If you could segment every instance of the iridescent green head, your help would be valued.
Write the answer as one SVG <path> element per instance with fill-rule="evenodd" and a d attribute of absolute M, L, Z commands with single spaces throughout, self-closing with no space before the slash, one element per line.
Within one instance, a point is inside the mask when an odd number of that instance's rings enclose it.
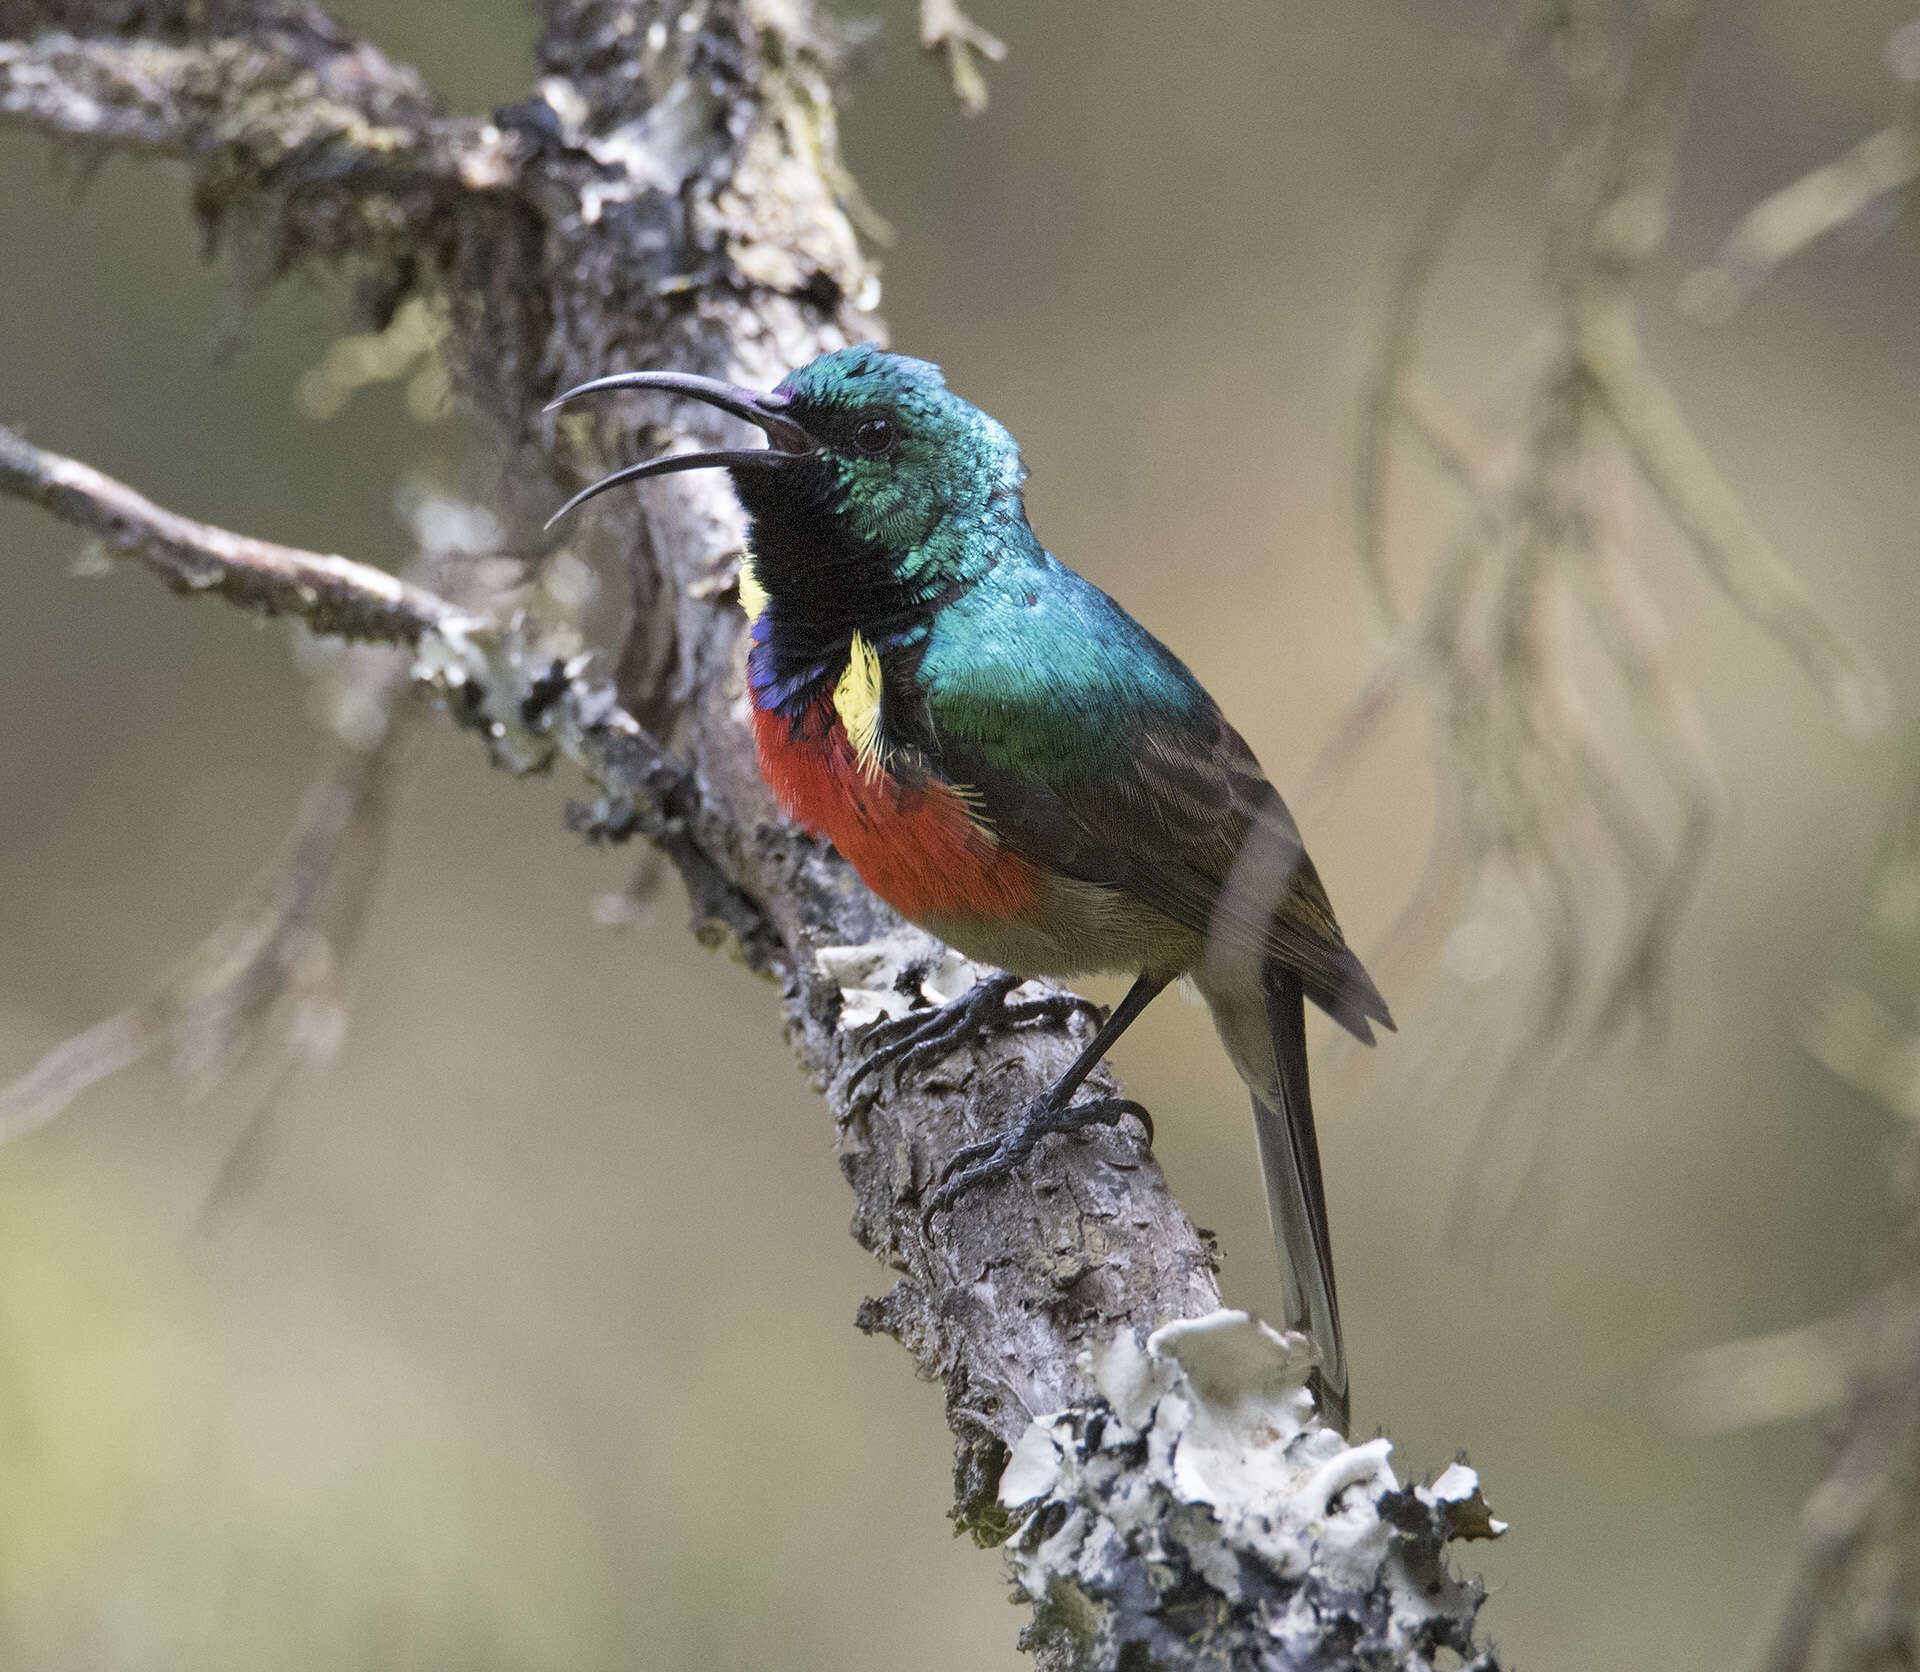
<path fill-rule="evenodd" d="M 625 373 L 594 381 L 560 399 L 602 389 L 648 389 L 687 395 L 759 425 L 772 443 L 765 449 L 671 455 L 626 468 L 589 488 L 563 508 L 623 481 L 705 466 L 726 466 L 752 522 L 751 543 L 759 580 L 776 602 L 828 603 L 836 616 L 910 607 L 983 570 L 992 560 L 984 544 L 989 526 L 1025 525 L 1018 494 L 1025 475 L 1013 436 L 996 420 L 948 391 L 938 366 L 863 344 L 824 354 L 793 372 L 768 395 L 678 373 Z"/>
<path fill-rule="evenodd" d="M 738 474 L 740 496 L 759 523 L 808 506 L 830 509 L 850 543 L 887 548 L 904 559 L 939 534 L 944 523 L 970 524 L 994 501 L 1018 494 L 1024 475 L 1017 444 L 1001 423 L 948 391 L 939 367 L 866 344 L 825 354 L 789 375 L 774 393 L 784 416 L 803 427 L 815 445 L 811 458 L 775 472 Z"/>

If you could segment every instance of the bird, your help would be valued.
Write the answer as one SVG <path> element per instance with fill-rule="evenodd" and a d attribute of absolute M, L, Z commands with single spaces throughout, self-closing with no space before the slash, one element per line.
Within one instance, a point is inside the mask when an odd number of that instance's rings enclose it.
<path fill-rule="evenodd" d="M 644 391 L 694 400 L 758 427 L 766 446 L 664 454 L 617 470 L 575 494 L 551 520 L 620 484 L 699 468 L 725 468 L 747 520 L 739 589 L 750 622 L 746 674 L 759 770 L 786 814 L 835 846 L 877 896 L 966 957 L 1003 972 L 931 1014 L 915 1014 L 853 1072 L 909 1072 L 1021 1013 L 1008 997 L 1025 978 L 1121 973 L 1133 983 L 1068 1070 L 998 1135 L 959 1150 L 924 1204 L 924 1221 L 1016 1169 L 1046 1134 L 1136 1116 L 1152 1124 L 1132 1100 L 1074 1095 L 1130 1023 L 1170 982 L 1190 976 L 1250 1097 L 1289 1323 L 1319 1349 L 1314 1382 L 1325 1420 L 1346 1431 L 1350 1391 L 1306 1053 L 1307 1000 L 1365 1044 L 1394 1023 L 1383 997 L 1344 938 L 1296 823 L 1249 747 L 1187 666 L 1111 597 L 1044 549 L 1025 515 L 1022 451 L 1005 426 L 949 390 L 940 367 L 865 342 L 818 355 L 766 393 L 670 369 L 618 372 L 569 388 L 548 409 L 603 392 Z"/>

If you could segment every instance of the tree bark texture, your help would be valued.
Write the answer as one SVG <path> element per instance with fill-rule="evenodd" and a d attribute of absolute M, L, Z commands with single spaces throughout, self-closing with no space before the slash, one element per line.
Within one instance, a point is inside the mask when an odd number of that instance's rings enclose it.
<path fill-rule="evenodd" d="M 501 505 L 515 549 L 535 558 L 563 539 L 599 539 L 624 562 L 630 621 L 601 678 L 583 660 L 555 663 L 522 624 L 481 620 L 362 566 L 246 540 L 175 517 L 82 466 L 0 434 L 0 485 L 92 530 L 185 590 L 306 617 L 322 630 L 413 645 L 417 676 L 519 770 L 568 754 L 601 791 L 584 823 L 600 837 L 646 836 L 677 865 L 693 905 L 695 933 L 776 984 L 786 1035 L 835 1117 L 857 1238 L 896 1274 L 891 1291 L 861 1307 L 859 1326 L 895 1336 L 943 1389 L 956 1442 L 954 1518 L 984 1543 L 1007 1543 L 1036 1616 L 1025 1640 L 1048 1666 L 1428 1667 L 1445 1651 L 1473 1661 L 1478 1588 L 1446 1575 L 1444 1542 L 1496 1531 L 1466 1469 L 1416 1492 L 1398 1487 L 1379 1441 L 1353 1448 L 1308 1416 L 1299 1343 L 1220 1307 L 1214 1259 L 1131 1126 L 1041 1146 L 1022 1175 L 921 1229 L 921 1197 L 948 1157 L 1048 1085 L 1090 1036 L 1083 1008 L 1062 1002 L 901 1085 L 881 1076 L 848 1094 L 865 1021 L 950 995 L 981 973 L 891 915 L 835 854 L 782 819 L 758 777 L 745 718 L 743 620 L 734 594 L 743 522 L 723 477 L 686 475 L 597 501 L 587 528 L 544 537 L 538 522 L 565 491 L 680 434 L 720 441 L 723 416 L 632 395 L 553 419 L 541 407 L 563 388 L 615 369 L 672 366 L 763 388 L 824 349 L 879 335 L 876 276 L 855 238 L 836 141 L 834 91 L 842 56 L 832 20 L 806 0 L 550 0 L 542 9 L 539 78 L 527 98 L 486 118 L 447 116 L 420 79 L 303 4 L 247 0 L 0 0 L 0 117 L 82 147 L 185 159 L 205 234 L 258 284 L 317 260 L 355 272 L 361 323 L 379 329 L 416 294 L 444 312 L 455 382 L 503 458 Z"/>

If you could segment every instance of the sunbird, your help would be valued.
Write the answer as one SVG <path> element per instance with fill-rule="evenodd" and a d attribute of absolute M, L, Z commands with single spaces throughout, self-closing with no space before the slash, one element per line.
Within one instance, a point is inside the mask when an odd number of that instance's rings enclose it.
<path fill-rule="evenodd" d="M 1317 1343 L 1323 1411 L 1337 1428 L 1347 1427 L 1348 1376 L 1309 1083 L 1304 1004 L 1309 998 L 1365 1044 L 1393 1023 L 1384 1000 L 1346 941 L 1295 822 L 1250 749 L 1185 664 L 1110 597 L 1044 549 L 1026 520 L 1020 447 L 1000 422 L 950 392 L 938 366 L 864 344 L 821 354 L 766 394 L 678 371 L 627 371 L 580 384 L 551 405 L 611 389 L 651 391 L 695 399 L 761 428 L 767 447 L 671 454 L 622 468 L 575 495 L 553 519 L 620 483 L 706 467 L 726 468 L 749 523 L 739 594 L 751 620 L 747 675 L 759 769 L 787 815 L 834 845 L 887 904 L 970 959 L 1007 972 L 909 1025 L 857 1068 L 909 1072 L 1016 1014 L 1007 997 L 1025 977 L 1128 973 L 1134 983 L 1069 1069 L 996 1138 L 961 1149 L 924 1205 L 925 1219 L 1016 1168 L 1043 1135 L 1146 1113 L 1122 1098 L 1074 1099 L 1083 1081 L 1150 1001 L 1174 979 L 1190 975 L 1250 1096 L 1290 1323 Z"/>

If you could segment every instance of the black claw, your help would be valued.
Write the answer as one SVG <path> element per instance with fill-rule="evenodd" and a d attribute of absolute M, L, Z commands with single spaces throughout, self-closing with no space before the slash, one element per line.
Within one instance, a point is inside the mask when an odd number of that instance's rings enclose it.
<path fill-rule="evenodd" d="M 850 1099 L 864 1079 L 895 1064 L 902 1076 L 932 1065 L 970 1041 L 988 1033 L 1041 1022 L 1062 1022 L 1077 1011 L 1096 1012 L 1098 1007 L 1074 994 L 1054 994 L 1009 1005 L 1006 998 L 1020 982 L 1015 976 L 1000 974 L 984 979 L 955 1001 L 926 1013 L 913 1013 L 881 1024 L 867 1037 L 872 1050 L 849 1074 L 846 1091 Z"/>
<path fill-rule="evenodd" d="M 1048 1107 L 1044 1098 L 1029 1106 L 1022 1118 L 997 1137 L 970 1144 L 955 1152 L 941 1172 L 938 1185 L 925 1204 L 921 1218 L 923 1236 L 930 1237 L 933 1215 L 950 1208 L 963 1194 L 1015 1171 L 1045 1135 L 1099 1125 L 1112 1126 L 1130 1114 L 1144 1127 L 1149 1148 L 1153 1138 L 1153 1121 L 1146 1108 L 1129 1098 L 1099 1097 L 1058 1110 Z"/>
<path fill-rule="evenodd" d="M 1145 1147 L 1149 1152 L 1153 1149 L 1156 1137 L 1155 1123 L 1149 1111 L 1143 1106 L 1129 1099 L 1119 1099 L 1123 1113 L 1131 1114 L 1143 1127 Z"/>
<path fill-rule="evenodd" d="M 955 1048 L 970 1033 L 984 1029 L 1005 1009 L 1004 999 L 1017 983 L 1017 979 L 1003 973 L 984 979 L 951 1003 L 926 1013 L 913 1013 L 881 1023 L 868 1037 L 869 1053 L 854 1069 L 846 1082 L 849 1099 L 863 1080 L 891 1064 L 930 1048 L 938 1050 L 949 1038 Z"/>

